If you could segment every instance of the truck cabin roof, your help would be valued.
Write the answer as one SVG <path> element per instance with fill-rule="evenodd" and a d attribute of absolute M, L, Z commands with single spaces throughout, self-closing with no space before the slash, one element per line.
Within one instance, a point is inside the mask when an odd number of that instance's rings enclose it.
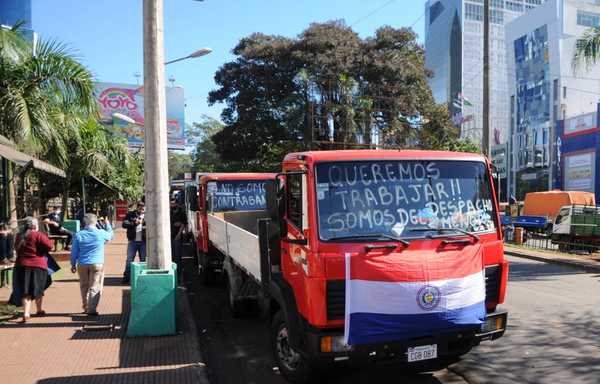
<path fill-rule="evenodd" d="M 442 160 L 465 161 L 473 161 L 486 162 L 486 157 L 480 154 L 460 152 L 417 150 L 334 150 L 332 151 L 315 151 L 292 153 L 285 156 L 284 163 L 295 163 L 300 162 L 309 164 L 318 162 L 341 161 L 398 160 Z"/>
<path fill-rule="evenodd" d="M 242 180 L 240 181 L 259 180 L 274 180 L 276 176 L 276 173 L 213 173 L 211 174 L 207 174 L 201 177 L 200 182 L 203 185 L 211 181 L 235 181 Z"/>

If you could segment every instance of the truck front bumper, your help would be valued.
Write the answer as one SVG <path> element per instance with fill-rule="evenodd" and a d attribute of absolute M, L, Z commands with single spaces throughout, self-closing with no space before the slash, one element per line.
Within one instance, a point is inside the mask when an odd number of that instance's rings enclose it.
<path fill-rule="evenodd" d="M 394 342 L 366 345 L 361 345 L 349 347 L 343 345 L 343 329 L 320 330 L 309 326 L 305 333 L 305 347 L 303 351 L 312 363 L 318 365 L 328 365 L 338 363 L 367 364 L 382 361 L 391 361 L 408 364 L 408 348 L 437 344 L 437 359 L 421 361 L 409 364 L 416 367 L 422 366 L 428 369 L 442 363 L 446 360 L 454 358 L 467 353 L 475 346 L 484 340 L 495 340 L 504 334 L 507 322 L 507 311 L 495 311 L 486 315 L 486 320 L 480 327 L 472 328 L 465 328 L 461 330 L 398 342 Z"/>

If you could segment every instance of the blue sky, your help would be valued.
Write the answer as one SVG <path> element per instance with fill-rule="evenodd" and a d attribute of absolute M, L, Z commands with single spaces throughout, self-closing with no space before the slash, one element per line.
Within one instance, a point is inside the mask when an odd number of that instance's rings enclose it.
<path fill-rule="evenodd" d="M 370 35 L 383 24 L 397 27 L 413 25 L 422 40 L 424 0 L 207 0 L 200 2 L 189 0 L 165 0 L 165 53 L 167 60 L 184 56 L 201 47 L 209 47 L 214 50 L 210 55 L 196 59 L 172 64 L 167 67 L 166 77 L 175 76 L 175 84 L 185 87 L 186 103 L 186 123 L 197 121 L 203 113 L 219 119 L 222 105 L 208 106 L 207 97 L 209 91 L 216 88 L 213 78 L 219 67 L 232 59 L 231 50 L 241 38 L 255 32 L 293 37 L 297 35 L 312 22 L 320 22 L 335 19 L 342 19 L 363 37 Z M 134 72 L 142 72 L 142 0 L 32 0 L 33 28 L 44 38 L 52 38 L 68 44 L 78 55 L 99 81 L 126 83 L 136 83 Z"/>

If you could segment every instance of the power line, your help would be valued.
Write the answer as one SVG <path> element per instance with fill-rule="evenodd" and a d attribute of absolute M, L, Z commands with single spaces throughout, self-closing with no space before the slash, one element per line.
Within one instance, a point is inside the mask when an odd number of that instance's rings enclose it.
<path fill-rule="evenodd" d="M 384 8 L 390 5 L 396 1 L 398 0 L 390 0 L 378 7 L 366 15 L 353 22 L 353 23 L 349 26 L 352 27 L 361 22 L 372 16 Z"/>

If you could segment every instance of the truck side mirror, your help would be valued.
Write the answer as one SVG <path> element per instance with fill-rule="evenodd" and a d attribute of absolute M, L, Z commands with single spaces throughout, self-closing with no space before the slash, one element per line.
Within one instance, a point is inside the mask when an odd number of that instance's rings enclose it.
<path fill-rule="evenodd" d="M 287 202 L 284 185 L 278 177 L 275 184 L 277 189 L 276 197 L 277 205 L 277 212 L 279 224 L 279 232 L 281 238 L 287 237 L 288 231 L 287 222 L 285 218 Z"/>

